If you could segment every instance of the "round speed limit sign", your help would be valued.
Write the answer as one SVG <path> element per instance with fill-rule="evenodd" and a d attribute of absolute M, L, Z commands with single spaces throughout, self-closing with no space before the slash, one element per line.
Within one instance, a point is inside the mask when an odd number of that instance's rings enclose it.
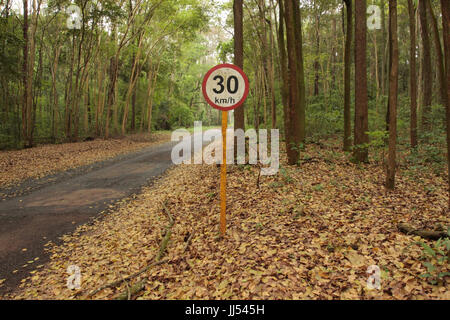
<path fill-rule="evenodd" d="M 240 68 L 231 64 L 221 64 L 208 71 L 204 78 L 202 88 L 203 94 L 207 102 L 214 108 L 224 111 L 230 111 L 242 105 L 248 96 L 249 90 L 249 83 L 248 78 Z"/>

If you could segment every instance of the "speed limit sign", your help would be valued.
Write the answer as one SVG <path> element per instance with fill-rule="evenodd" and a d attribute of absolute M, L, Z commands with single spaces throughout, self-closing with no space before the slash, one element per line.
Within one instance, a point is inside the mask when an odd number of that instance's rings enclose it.
<path fill-rule="evenodd" d="M 224 111 L 230 111 L 242 105 L 248 96 L 249 90 L 249 83 L 248 78 L 240 68 L 231 64 L 222 64 L 212 68 L 204 77 L 202 88 L 203 94 L 207 102 L 214 108 Z"/>
<path fill-rule="evenodd" d="M 235 109 L 242 105 L 248 96 L 249 90 L 249 83 L 248 78 L 240 68 L 231 64 L 221 64 L 208 71 L 203 80 L 202 91 L 205 99 L 212 107 L 222 111 L 222 157 L 220 187 L 221 210 L 220 219 L 220 232 L 223 237 L 226 231 L 226 163 L 227 146 L 226 139 L 228 115 L 228 111 Z"/>

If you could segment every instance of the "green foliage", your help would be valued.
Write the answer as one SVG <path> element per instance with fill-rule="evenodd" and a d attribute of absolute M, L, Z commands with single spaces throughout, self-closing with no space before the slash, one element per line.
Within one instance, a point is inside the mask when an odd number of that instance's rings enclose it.
<path fill-rule="evenodd" d="M 214 122 L 212 114 L 204 111 L 209 107 L 202 103 L 199 80 L 214 61 L 205 61 L 205 56 L 214 53 L 215 48 L 211 48 L 208 38 L 213 5 L 202 0 L 154 0 L 122 3 L 114 0 L 80 0 L 74 1 L 52 0 L 45 3 L 45 10 L 40 10 L 35 37 L 34 65 L 32 88 L 33 111 L 32 120 L 33 139 L 35 144 L 72 140 L 75 136 L 79 140 L 86 136 L 103 135 L 106 131 L 107 110 L 109 110 L 109 133 L 115 135 L 120 132 L 125 113 L 125 104 L 128 108 L 125 132 L 144 130 L 148 125 L 148 108 L 152 101 L 152 127 L 168 130 L 173 126 L 192 126 L 193 120 L 200 117 L 210 125 Z M 23 48 L 23 19 L 22 12 L 5 7 L 3 2 L 0 6 L 0 149 L 22 146 Z M 81 29 L 67 29 L 68 16 L 66 9 L 71 3 L 81 8 L 82 20 Z M 134 61 L 138 53 L 140 35 L 142 35 L 142 47 L 137 66 L 140 71 L 132 97 L 133 102 L 127 101 Z M 118 55 L 118 75 L 114 90 L 110 93 L 113 73 L 113 61 Z M 156 70 L 159 65 L 155 89 L 148 99 L 148 88 L 152 86 L 148 76 Z M 30 6 L 29 24 L 31 36 L 33 14 Z M 111 95 L 115 97 L 113 104 L 109 103 Z M 96 113 L 101 104 L 100 114 Z"/>
<path fill-rule="evenodd" d="M 284 183 L 288 184 L 293 182 L 293 178 L 292 177 L 289 173 L 288 169 L 283 167 L 281 167 L 280 170 L 280 172 L 282 176 Z"/>
<path fill-rule="evenodd" d="M 311 97 L 308 102 L 306 111 L 307 135 L 313 137 L 322 137 L 332 135 L 343 132 L 343 116 L 341 95 L 338 91 L 334 91 L 328 96 L 320 95 Z"/>
<path fill-rule="evenodd" d="M 421 246 L 422 250 L 422 257 L 424 260 L 423 265 L 427 268 L 427 272 L 420 277 L 426 278 L 429 283 L 434 284 L 445 284 L 446 278 L 450 277 L 449 261 L 450 259 L 450 226 L 447 231 L 448 237 L 439 239 L 431 247 L 426 243 L 422 241 L 416 243 Z"/>
<path fill-rule="evenodd" d="M 375 150 L 386 147 L 385 146 L 386 140 L 387 140 L 389 136 L 389 132 L 387 131 L 369 131 L 371 132 L 367 132 L 370 142 L 364 146 L 367 148 L 371 148 Z"/>
<path fill-rule="evenodd" d="M 192 125 L 194 121 L 194 116 L 192 112 L 187 106 L 183 105 L 179 105 L 171 109 L 171 120 L 170 118 L 171 127 L 187 127 L 192 126 Z"/>
<path fill-rule="evenodd" d="M 234 50 L 234 41 L 232 40 L 229 41 L 220 43 L 217 49 L 219 53 L 219 58 L 222 63 L 231 63 L 232 61 Z"/>
<path fill-rule="evenodd" d="M 434 174 L 439 175 L 443 175 L 446 165 L 446 155 L 444 151 L 446 146 L 445 130 L 441 127 L 435 127 L 429 132 L 420 132 L 419 137 L 419 144 L 417 148 L 412 150 L 406 154 L 405 158 L 409 170 L 418 170 L 422 171 L 425 169 L 431 169 Z"/>

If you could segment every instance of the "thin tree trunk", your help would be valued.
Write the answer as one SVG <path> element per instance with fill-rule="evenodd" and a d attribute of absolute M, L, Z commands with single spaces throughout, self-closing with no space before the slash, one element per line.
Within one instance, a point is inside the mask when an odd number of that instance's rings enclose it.
<path fill-rule="evenodd" d="M 100 123 L 102 120 L 102 112 L 103 106 L 102 106 L 104 99 L 103 91 L 106 86 L 104 83 L 105 67 L 101 65 L 101 62 L 99 61 L 100 64 L 98 69 L 97 88 L 98 89 L 97 94 L 97 104 L 95 120 L 95 133 L 97 137 L 100 136 Z"/>
<path fill-rule="evenodd" d="M 58 94 L 56 84 L 57 86 L 57 73 L 60 53 L 61 51 L 61 45 L 57 44 L 55 51 L 54 58 L 51 70 L 52 78 L 52 114 L 52 139 L 54 144 L 56 141 L 57 134 L 58 130 L 58 125 L 57 120 L 59 119 L 58 106 Z"/>
<path fill-rule="evenodd" d="M 368 151 L 366 145 L 369 141 L 367 132 L 368 130 L 368 102 L 367 79 L 367 58 L 366 54 L 367 42 L 367 22 L 366 13 L 367 9 L 366 0 L 360 0 L 355 2 L 355 97 L 354 144 L 354 160 L 358 162 L 368 162 Z"/>
<path fill-rule="evenodd" d="M 386 78 L 388 62 L 388 37 L 386 31 L 385 5 L 385 0 L 381 0 L 380 8 L 381 10 L 382 35 L 382 42 L 381 49 L 384 54 L 382 54 L 382 66 L 380 82 L 381 86 L 381 94 L 383 97 L 386 93 Z"/>
<path fill-rule="evenodd" d="M 437 63 L 438 70 L 437 71 L 439 83 L 441 102 L 443 106 L 447 105 L 447 87 L 446 74 L 444 62 L 444 58 L 442 50 L 442 45 L 441 45 L 439 32 L 437 20 L 432 8 L 430 1 L 426 1 L 428 12 L 430 16 L 431 23 L 433 31 L 433 40 L 435 47 Z"/>
<path fill-rule="evenodd" d="M 282 81 L 281 90 L 282 101 L 283 105 L 284 121 L 284 131 L 286 142 L 289 135 L 289 129 L 288 100 L 288 92 L 289 94 L 288 85 L 289 87 L 288 81 L 287 58 L 287 54 L 286 52 L 284 26 L 285 26 L 284 19 L 284 9 L 283 0 L 278 0 L 279 8 L 279 21 L 278 38 L 278 42 L 280 57 L 281 81 Z"/>
<path fill-rule="evenodd" d="M 111 110 L 112 108 L 115 104 L 115 91 L 117 78 L 118 68 L 117 63 L 118 65 L 118 58 L 113 56 L 110 60 L 109 81 L 108 97 L 107 104 L 106 120 L 105 127 L 105 138 L 109 138 L 110 132 L 110 128 Z"/>
<path fill-rule="evenodd" d="M 272 27 L 271 18 L 269 21 L 269 34 L 270 46 L 269 69 L 269 83 L 271 99 L 271 105 L 272 127 L 274 130 L 277 126 L 277 116 L 276 103 L 275 82 L 275 78 L 274 55 L 275 46 L 274 41 L 274 37 Z"/>
<path fill-rule="evenodd" d="M 23 96 L 22 119 L 22 126 L 23 138 L 25 143 L 25 147 L 32 147 L 29 145 L 27 124 L 28 124 L 27 120 L 29 111 L 28 97 L 29 87 L 31 84 L 28 80 L 28 63 L 29 49 L 28 47 L 29 43 L 28 28 L 29 30 L 28 7 L 28 0 L 23 0 L 23 10 L 24 14 L 23 31 L 24 44 L 23 49 L 23 63 L 22 67 L 23 85 Z"/>
<path fill-rule="evenodd" d="M 415 14 L 416 8 L 414 7 L 413 0 L 408 0 L 409 21 L 410 37 L 411 37 L 410 44 L 410 99 L 411 103 L 410 110 L 410 141 L 412 149 L 417 147 L 417 90 L 416 67 L 416 36 L 415 38 L 416 31 Z"/>
<path fill-rule="evenodd" d="M 298 146 L 305 141 L 306 133 L 306 103 L 305 80 L 304 71 L 303 48 L 302 29 L 301 12 L 299 7 L 300 3 L 296 0 L 292 0 L 294 26 L 295 30 L 294 34 L 295 42 L 296 57 L 297 69 L 297 82 L 298 98 L 296 106 L 296 116 L 298 119 L 298 132 L 294 132 L 294 136 L 296 137 L 297 145 Z"/>
<path fill-rule="evenodd" d="M 149 90 L 148 88 L 147 96 L 148 116 L 147 115 L 148 121 L 148 125 L 147 129 L 148 133 L 151 133 L 152 117 L 153 96 L 153 95 L 156 85 L 157 78 L 161 61 L 158 61 L 158 63 L 153 75 L 153 79 L 151 76 L 151 72 L 148 79 Z"/>
<path fill-rule="evenodd" d="M 336 71 L 337 60 L 338 50 L 337 52 L 338 42 L 337 21 L 335 13 L 333 11 L 332 20 L 332 29 L 333 35 L 331 38 L 331 43 L 332 41 L 331 48 L 331 88 L 334 89 L 337 87 L 336 78 L 337 69 Z"/>
<path fill-rule="evenodd" d="M 319 83 L 320 75 L 319 77 L 320 64 L 320 60 L 319 62 L 320 56 L 320 16 L 316 11 L 315 26 L 315 53 L 314 70 L 315 74 L 314 85 L 314 95 L 317 96 L 319 95 Z"/>
<path fill-rule="evenodd" d="M 244 67 L 244 59 L 243 36 L 243 0 L 234 0 L 233 6 L 234 22 L 234 64 L 243 70 Z M 234 110 L 234 129 L 241 129 L 245 131 L 245 113 L 244 104 L 238 108 Z M 237 150 L 237 139 L 235 139 L 235 148 L 233 149 Z"/>
<path fill-rule="evenodd" d="M 71 57 L 69 70 L 67 78 L 67 85 L 65 97 L 65 135 L 67 140 L 70 140 L 71 133 L 72 113 L 73 88 L 73 76 L 75 60 L 75 32 L 72 37 L 72 42 Z"/>
<path fill-rule="evenodd" d="M 376 87 L 376 116 L 378 120 L 379 112 L 379 108 L 380 92 L 380 88 L 379 69 L 379 62 L 378 51 L 377 36 L 374 32 L 373 37 L 374 50 L 375 62 L 374 68 Z"/>
<path fill-rule="evenodd" d="M 85 97 L 84 106 L 84 134 L 85 136 L 89 136 L 90 113 L 90 95 L 89 76 L 86 80 L 84 87 L 84 92 Z"/>
<path fill-rule="evenodd" d="M 397 0 L 389 0 L 389 22 L 390 56 L 390 65 L 389 88 L 389 110 L 390 114 L 389 137 L 389 145 L 388 160 L 386 182 L 386 188 L 392 190 L 395 186 L 396 156 L 397 117 L 398 82 L 398 71 L 399 57 L 397 23 Z"/>
<path fill-rule="evenodd" d="M 423 130 L 428 131 L 431 127 L 429 116 L 430 116 L 432 100 L 432 71 L 431 52 L 429 36 L 428 20 L 426 6 L 425 2 L 430 0 L 419 0 L 419 14 L 421 23 L 421 27 L 423 48 L 423 91 L 422 120 L 422 124 Z"/>
<path fill-rule="evenodd" d="M 126 96 L 125 102 L 124 113 L 122 121 L 122 125 L 121 132 L 124 136 L 126 132 L 126 128 L 128 117 L 129 106 L 136 84 L 137 80 L 139 76 L 139 72 L 137 72 L 137 66 L 140 58 L 142 45 L 143 35 L 141 35 L 139 39 L 138 46 L 138 50 L 133 62 L 133 66 L 132 68 L 130 77 L 128 90 Z M 134 128 L 134 123 L 133 126 Z"/>
<path fill-rule="evenodd" d="M 418 118 L 422 114 L 423 106 L 423 45 L 422 41 L 418 41 L 421 37 L 421 30 L 419 10 L 417 8 L 416 13 L 416 40 L 418 47 L 418 75 L 417 80 L 418 78 L 418 83 L 417 106 L 417 112 Z M 419 125 L 419 120 L 418 122 L 418 127 Z M 420 122 L 420 126 L 421 128 L 421 124 Z"/>
<path fill-rule="evenodd" d="M 351 105 L 350 107 L 351 99 L 351 50 L 353 34 L 353 21 L 352 0 L 345 0 L 347 16 L 346 35 L 345 43 L 344 72 L 344 132 L 343 151 L 350 151 L 352 145 L 351 136 Z"/>

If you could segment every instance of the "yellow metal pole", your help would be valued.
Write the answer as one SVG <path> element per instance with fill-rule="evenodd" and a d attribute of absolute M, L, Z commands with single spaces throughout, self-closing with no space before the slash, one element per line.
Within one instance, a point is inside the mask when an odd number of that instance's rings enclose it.
<path fill-rule="evenodd" d="M 220 232 L 223 237 L 226 232 L 226 176 L 227 172 L 226 165 L 226 133 L 227 129 L 228 111 L 222 111 L 222 134 L 223 152 L 222 159 L 223 159 L 221 167 L 220 193 L 221 197 L 221 204 L 220 227 Z"/>

